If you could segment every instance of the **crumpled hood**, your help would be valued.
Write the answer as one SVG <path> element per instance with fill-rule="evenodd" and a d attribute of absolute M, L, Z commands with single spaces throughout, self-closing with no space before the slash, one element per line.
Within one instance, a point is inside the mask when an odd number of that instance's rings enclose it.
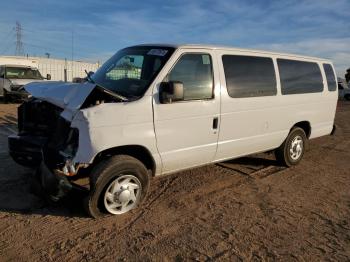
<path fill-rule="evenodd" d="M 88 96 L 95 87 L 96 85 L 88 82 L 82 83 L 51 82 L 39 82 L 27 84 L 24 89 L 34 97 L 51 103 L 55 105 L 71 112 L 72 113 L 76 112 L 82 105 Z"/>

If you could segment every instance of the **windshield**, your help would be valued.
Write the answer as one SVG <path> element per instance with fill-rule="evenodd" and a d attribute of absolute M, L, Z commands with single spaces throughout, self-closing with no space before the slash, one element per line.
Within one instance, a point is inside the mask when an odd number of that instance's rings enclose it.
<path fill-rule="evenodd" d="M 174 50 L 174 48 L 164 47 L 138 46 L 120 50 L 112 57 L 100 68 L 91 76 L 91 80 L 102 87 L 128 98 L 142 96 L 148 88 L 151 83 L 170 57 Z"/>
<path fill-rule="evenodd" d="M 37 69 L 30 68 L 12 67 L 6 67 L 6 78 L 11 79 L 38 79 L 42 80 L 43 78 L 40 73 Z"/>

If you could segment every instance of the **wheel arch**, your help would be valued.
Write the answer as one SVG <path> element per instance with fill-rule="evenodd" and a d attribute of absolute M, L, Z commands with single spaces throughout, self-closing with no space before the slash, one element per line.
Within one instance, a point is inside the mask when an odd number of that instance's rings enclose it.
<path fill-rule="evenodd" d="M 133 157 L 137 159 L 144 164 L 146 168 L 152 172 L 152 176 L 155 175 L 156 169 L 156 163 L 152 155 L 148 149 L 143 146 L 139 145 L 126 145 L 122 146 L 119 146 L 106 149 L 97 154 L 94 159 L 92 165 L 96 165 L 98 163 L 102 160 L 115 155 L 128 155 Z"/>
<path fill-rule="evenodd" d="M 291 127 L 290 132 L 293 128 L 298 127 L 304 130 L 305 133 L 307 138 L 309 138 L 311 134 L 311 125 L 309 121 L 301 121 L 296 123 Z"/>

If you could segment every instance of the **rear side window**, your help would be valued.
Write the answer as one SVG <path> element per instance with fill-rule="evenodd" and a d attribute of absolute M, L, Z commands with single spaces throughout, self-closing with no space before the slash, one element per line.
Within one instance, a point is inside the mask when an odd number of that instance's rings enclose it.
<path fill-rule="evenodd" d="M 326 76 L 328 88 L 329 91 L 336 91 L 337 88 L 335 76 L 332 66 L 329 64 L 323 64 L 324 71 Z"/>
<path fill-rule="evenodd" d="M 234 98 L 255 97 L 276 95 L 277 92 L 276 87 L 276 80 L 273 62 L 271 58 L 263 57 L 244 56 L 234 55 L 225 55 L 221 57 L 223 62 L 227 90 L 229 95 Z"/>
<path fill-rule="evenodd" d="M 321 72 L 319 67 L 317 63 L 292 60 L 282 59 L 277 59 L 279 70 L 281 82 L 281 90 L 283 95 L 294 94 L 310 93 L 323 92 L 323 82 Z"/>

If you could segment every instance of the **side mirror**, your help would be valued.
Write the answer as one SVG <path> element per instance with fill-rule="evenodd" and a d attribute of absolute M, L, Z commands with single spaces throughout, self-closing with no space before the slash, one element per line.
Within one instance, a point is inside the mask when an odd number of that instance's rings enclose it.
<path fill-rule="evenodd" d="M 163 82 L 160 84 L 159 97 L 160 103 L 165 104 L 171 103 L 176 101 L 180 101 L 184 99 L 184 92 L 183 83 L 179 81 L 170 81 L 168 82 Z"/>
<path fill-rule="evenodd" d="M 51 80 L 51 75 L 49 74 L 47 74 L 46 78 L 47 80 Z"/>
<path fill-rule="evenodd" d="M 95 73 L 92 71 L 90 71 L 87 73 L 88 77 L 90 77 Z"/>

